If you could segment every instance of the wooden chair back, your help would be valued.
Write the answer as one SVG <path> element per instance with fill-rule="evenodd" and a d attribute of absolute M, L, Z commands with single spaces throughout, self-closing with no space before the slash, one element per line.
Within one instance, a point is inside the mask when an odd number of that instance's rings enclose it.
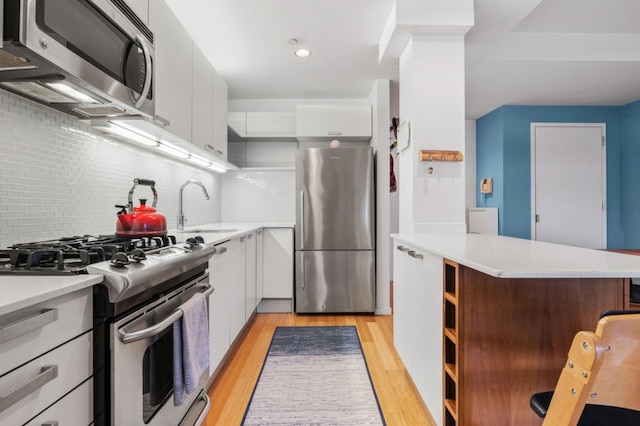
<path fill-rule="evenodd" d="M 640 411 L 640 313 L 604 316 L 600 319 L 595 332 L 582 331 L 577 333 L 570 348 L 567 361 L 561 373 L 548 410 L 544 419 L 543 426 L 556 425 L 576 425 L 586 404 L 611 406 Z"/>

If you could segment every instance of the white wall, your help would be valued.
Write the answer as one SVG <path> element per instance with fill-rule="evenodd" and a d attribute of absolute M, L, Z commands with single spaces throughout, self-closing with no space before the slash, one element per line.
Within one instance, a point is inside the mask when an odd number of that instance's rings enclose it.
<path fill-rule="evenodd" d="M 152 154 L 107 137 L 71 116 L 0 90 L 0 247 L 45 239 L 88 234 L 114 234 L 116 225 L 116 204 L 126 204 L 128 192 L 132 186 L 134 178 L 155 179 L 158 196 L 157 210 L 166 216 L 168 228 L 175 228 L 178 214 L 178 188 L 188 179 L 200 180 L 207 188 L 212 200 L 206 201 L 198 187 L 191 185 L 184 190 L 184 209 L 188 222 L 187 226 L 220 221 L 220 179 L 210 172 Z M 153 198 L 148 187 L 139 187 L 134 194 L 135 206 L 138 198 Z"/>
<path fill-rule="evenodd" d="M 465 156 L 464 161 L 465 165 L 466 197 L 465 205 L 466 209 L 476 207 L 476 164 L 477 160 L 476 151 L 476 120 L 466 120 L 465 125 Z M 468 223 L 468 215 L 467 217 L 467 225 Z"/>
<path fill-rule="evenodd" d="M 221 218 L 223 222 L 295 222 L 295 170 L 246 170 L 226 173 L 222 179 L 221 204 Z"/>
<path fill-rule="evenodd" d="M 389 158 L 389 130 L 391 114 L 390 109 L 390 86 L 388 80 L 377 80 L 369 96 L 369 102 L 373 105 L 372 138 L 370 144 L 376 152 L 376 314 L 391 314 L 390 299 L 390 283 L 391 277 L 389 264 L 391 243 L 390 238 L 390 202 L 389 177 L 390 173 Z"/>

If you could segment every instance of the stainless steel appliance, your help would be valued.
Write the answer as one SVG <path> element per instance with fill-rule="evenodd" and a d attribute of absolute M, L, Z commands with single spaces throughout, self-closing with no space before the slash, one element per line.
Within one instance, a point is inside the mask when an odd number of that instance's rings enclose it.
<path fill-rule="evenodd" d="M 296 155 L 296 182 L 297 204 L 296 208 L 295 299 L 296 312 L 302 313 L 323 312 L 373 312 L 375 308 L 375 240 L 374 167 L 372 147 L 360 148 L 315 148 L 299 149 Z"/>
<path fill-rule="evenodd" d="M 4 17 L 2 50 L 0 48 L 0 87 L 76 116 L 84 118 L 103 117 L 154 116 L 153 66 L 154 50 L 153 33 L 122 0 L 59 0 L 55 1 L 35 0 L 0 0 Z"/>
<path fill-rule="evenodd" d="M 206 372 L 200 377 L 196 391 L 190 394 L 182 405 L 173 405 L 173 342 L 172 325 L 182 314 L 176 309 L 197 292 L 209 295 L 213 290 L 209 284 L 208 261 L 217 249 L 211 244 L 205 244 L 200 236 L 178 245 L 173 236 L 125 238 L 113 236 L 82 236 L 32 243 L 18 244 L 0 252 L 0 273 L 31 274 L 100 274 L 104 276 L 104 283 L 94 287 L 94 399 L 95 425 L 155 425 L 168 426 L 201 424 L 209 409 L 209 400 L 205 388 L 209 376 Z"/>

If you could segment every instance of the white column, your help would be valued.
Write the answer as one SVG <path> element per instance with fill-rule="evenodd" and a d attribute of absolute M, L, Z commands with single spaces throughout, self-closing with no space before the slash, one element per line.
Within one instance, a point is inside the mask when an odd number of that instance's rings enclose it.
<path fill-rule="evenodd" d="M 465 213 L 465 162 L 420 162 L 420 150 L 453 150 L 465 153 L 465 108 L 464 35 L 473 24 L 473 1 L 467 0 L 397 0 L 387 23 L 381 44 L 380 62 L 389 61 L 397 54 L 399 61 L 399 100 L 400 122 L 407 122 L 410 128 L 410 144 L 400 155 L 400 232 L 466 232 Z"/>
<path fill-rule="evenodd" d="M 465 171 L 463 162 L 420 162 L 419 150 L 448 150 L 465 151 L 464 36 L 412 36 L 400 59 L 400 121 L 408 121 L 410 128 L 410 147 L 403 151 L 401 161 L 403 183 L 401 199 L 401 223 L 410 218 L 413 232 L 466 232 L 465 219 Z"/>

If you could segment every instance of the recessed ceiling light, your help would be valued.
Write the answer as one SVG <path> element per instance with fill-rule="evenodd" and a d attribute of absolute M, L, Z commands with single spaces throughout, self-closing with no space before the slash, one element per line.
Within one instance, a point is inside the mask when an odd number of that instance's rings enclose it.
<path fill-rule="evenodd" d="M 295 51 L 295 55 L 302 58 L 308 57 L 310 55 L 310 51 L 306 49 L 299 49 Z"/>

